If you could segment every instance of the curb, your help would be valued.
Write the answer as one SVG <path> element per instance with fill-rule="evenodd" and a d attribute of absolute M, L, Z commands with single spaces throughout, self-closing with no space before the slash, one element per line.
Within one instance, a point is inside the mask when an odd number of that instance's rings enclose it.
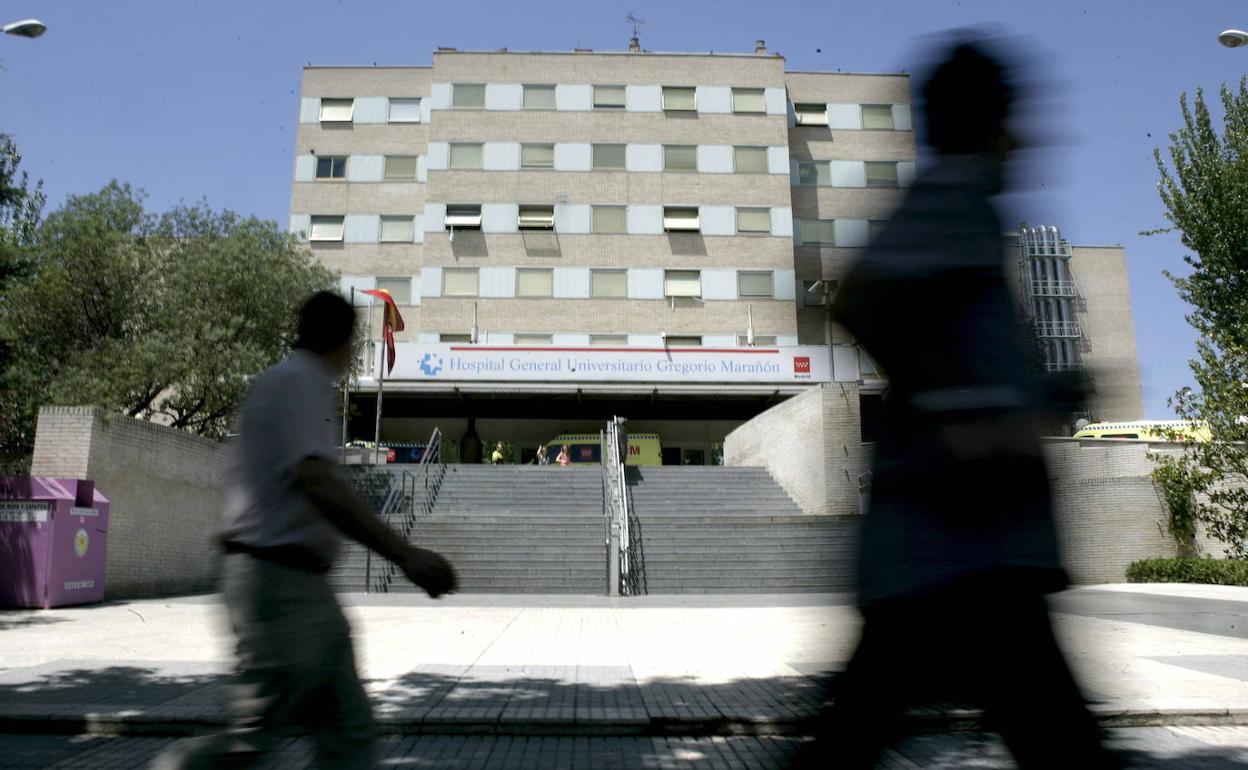
<path fill-rule="evenodd" d="M 818 731 L 815 718 L 752 718 L 748 717 L 603 719 L 582 721 L 571 720 L 446 718 L 424 720 L 383 715 L 376 717 L 377 732 L 388 735 L 503 735 L 601 737 L 712 736 L 808 736 Z M 182 717 L 121 711 L 112 713 L 54 714 L 0 713 L 0 733 L 17 734 L 147 736 L 185 736 L 215 732 L 228 725 L 220 717 Z M 1248 726 L 1248 709 L 1125 709 L 1092 706 L 1091 710 L 1102 728 L 1123 728 L 1169 726 Z M 907 713 L 903 719 L 908 730 L 919 732 L 970 732 L 984 729 L 983 713 L 977 709 L 926 709 Z"/>

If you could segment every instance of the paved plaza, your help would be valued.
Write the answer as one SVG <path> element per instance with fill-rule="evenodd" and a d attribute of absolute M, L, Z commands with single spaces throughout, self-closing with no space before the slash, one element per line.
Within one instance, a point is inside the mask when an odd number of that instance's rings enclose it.
<path fill-rule="evenodd" d="M 781 767 L 825 698 L 824 686 L 851 653 L 860 622 L 848 595 L 642 597 L 634 598 L 460 595 L 439 602 L 408 594 L 345 596 L 356 631 L 357 654 L 382 729 L 388 767 Z M 230 653 L 217 598 L 199 596 L 42 611 L 0 612 L 0 753 L 7 767 L 131 767 L 176 735 L 216 729 L 224 720 Z M 1071 590 L 1054 598 L 1055 626 L 1099 718 L 1131 754 L 1134 767 L 1248 767 L 1248 588 L 1111 585 Z M 1007 755 L 994 738 L 976 733 L 978 714 L 953 703 L 911 713 L 917 735 L 890 755 L 891 767 L 1010 767 Z M 308 748 L 295 738 L 273 756 L 271 767 L 305 767 Z"/>

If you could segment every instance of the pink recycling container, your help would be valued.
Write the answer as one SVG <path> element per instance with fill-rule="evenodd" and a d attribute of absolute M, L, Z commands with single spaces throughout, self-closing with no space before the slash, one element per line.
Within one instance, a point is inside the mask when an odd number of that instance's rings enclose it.
<path fill-rule="evenodd" d="M 108 499 L 95 490 L 93 481 L 42 477 L 0 477 L 0 606 L 38 608 L 48 608 L 100 602 L 104 596 L 109 505 Z"/>

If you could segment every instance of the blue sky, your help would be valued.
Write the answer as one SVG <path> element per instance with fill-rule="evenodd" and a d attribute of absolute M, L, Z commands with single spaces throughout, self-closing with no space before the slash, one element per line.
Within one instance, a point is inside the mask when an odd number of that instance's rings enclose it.
<path fill-rule="evenodd" d="M 1163 269 L 1182 270 L 1182 248 L 1175 236 L 1140 237 L 1137 233 L 1163 224 L 1151 152 L 1179 125 L 1178 93 L 1236 81 L 1248 68 L 1248 50 L 1224 49 L 1214 39 L 1224 27 L 1248 28 L 1248 5 L 1222 0 L 1187 3 L 1159 0 L 1021 3 L 998 0 L 914 0 L 910 2 L 766 2 L 730 0 L 515 2 L 398 2 L 124 0 L 117 2 L 11 0 L 3 5 L 4 22 L 35 15 L 51 28 L 41 40 L 0 37 L 0 130 L 14 135 L 31 176 L 45 180 L 51 210 L 71 194 L 95 191 L 115 177 L 146 189 L 153 209 L 204 197 L 212 206 L 287 221 L 301 70 L 303 65 L 428 65 L 435 46 L 511 50 L 624 49 L 631 30 L 624 18 L 630 10 L 647 21 L 641 35 L 644 48 L 660 51 L 749 51 L 760 37 L 795 70 L 913 71 L 923 36 L 949 28 L 989 23 L 1026 38 L 1057 98 L 1047 101 L 1045 122 L 1060 141 L 1037 172 L 1031 191 L 1012 200 L 1012 213 L 1034 224 L 1057 224 L 1077 244 L 1123 244 L 1127 250 L 1147 417 L 1168 417 L 1167 396 L 1190 380 L 1186 362 L 1193 350 L 1193 335 Z"/>

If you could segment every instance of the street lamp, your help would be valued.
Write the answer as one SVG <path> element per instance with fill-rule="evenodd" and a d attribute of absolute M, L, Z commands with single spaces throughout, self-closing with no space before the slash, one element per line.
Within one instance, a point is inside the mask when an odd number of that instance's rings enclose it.
<path fill-rule="evenodd" d="M 1229 29 L 1222 32 L 1218 35 L 1218 41 L 1224 46 L 1230 48 L 1235 48 L 1248 44 L 1248 32 L 1235 29 Z"/>
<path fill-rule="evenodd" d="M 26 19 L 3 25 L 3 32 L 6 34 L 30 38 L 38 38 L 47 31 L 47 27 L 41 22 L 35 19 Z"/>

